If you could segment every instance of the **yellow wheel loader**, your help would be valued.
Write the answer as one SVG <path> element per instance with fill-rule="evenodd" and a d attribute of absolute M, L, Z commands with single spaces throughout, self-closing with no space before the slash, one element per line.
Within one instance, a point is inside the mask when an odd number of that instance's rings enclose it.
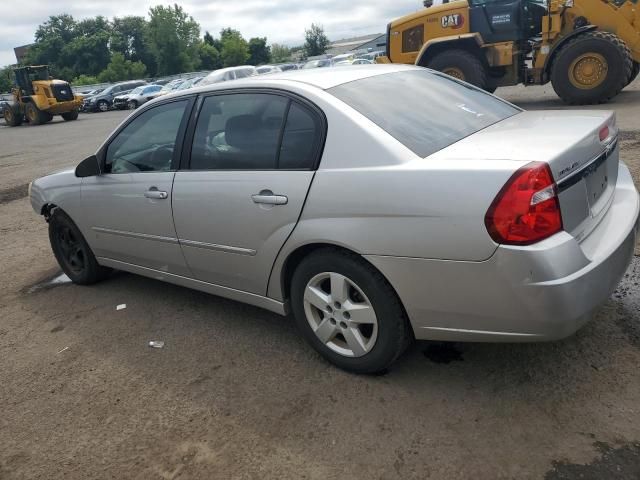
<path fill-rule="evenodd" d="M 65 121 L 72 121 L 78 118 L 79 109 L 82 104 L 82 97 L 74 95 L 70 85 L 66 81 L 50 79 L 48 66 L 28 66 L 14 69 L 15 79 L 15 86 L 12 91 L 13 100 L 3 106 L 3 113 L 6 124 L 10 126 L 19 126 L 26 120 L 30 125 L 38 125 L 49 122 L 56 115 L 61 115 Z"/>
<path fill-rule="evenodd" d="M 429 7 L 388 24 L 386 56 L 378 58 L 378 63 L 397 63 L 414 64 L 438 70 L 492 92 L 499 87 L 519 84 L 540 85 L 551 82 L 556 93 L 568 104 L 594 104 L 606 102 L 615 96 L 637 76 L 640 69 L 640 13 L 635 3 L 629 1 L 619 4 L 604 0 L 461 0 Z"/>

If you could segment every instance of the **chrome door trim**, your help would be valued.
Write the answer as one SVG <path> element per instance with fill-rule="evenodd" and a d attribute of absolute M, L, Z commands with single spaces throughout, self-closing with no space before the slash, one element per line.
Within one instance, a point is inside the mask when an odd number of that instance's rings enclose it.
<path fill-rule="evenodd" d="M 179 239 L 179 243 L 184 246 L 224 252 L 250 256 L 254 256 L 258 253 L 256 250 L 224 245 L 213 244 L 183 239 Z"/>
<path fill-rule="evenodd" d="M 126 237 L 160 242 L 165 243 L 178 244 L 178 239 L 169 237 L 159 236 L 132 232 L 115 230 L 99 227 L 92 227 L 92 230 L 98 233 L 101 233 Z"/>
<path fill-rule="evenodd" d="M 162 271 L 139 266 L 124 262 L 98 256 L 97 260 L 100 265 L 117 269 L 182 286 L 259 307 L 270 311 L 280 315 L 285 316 L 289 314 L 289 303 L 282 302 L 260 295 L 202 281 Z"/>

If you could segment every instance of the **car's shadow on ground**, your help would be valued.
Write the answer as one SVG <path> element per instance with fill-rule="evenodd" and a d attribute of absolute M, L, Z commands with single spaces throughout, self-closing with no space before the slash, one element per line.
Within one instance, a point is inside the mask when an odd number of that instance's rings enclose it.
<path fill-rule="evenodd" d="M 147 278 L 116 271 L 107 281 L 89 288 L 62 284 L 53 291 L 45 288 L 29 295 L 42 297 L 34 300 L 48 302 L 47 296 L 54 295 L 59 303 L 56 319 L 73 318 L 74 311 L 66 308 L 66 304 L 74 304 L 76 310 L 87 313 L 72 321 L 74 326 L 91 335 L 101 331 L 111 339 L 134 335 L 154 334 L 163 338 L 167 344 L 183 342 L 190 337 L 198 337 L 206 351 L 207 335 L 215 339 L 234 338 L 234 348 L 229 354 L 246 356 L 243 362 L 248 365 L 255 354 L 263 358 L 276 346 L 280 357 L 291 355 L 291 369 L 298 369 L 300 357 L 315 364 L 316 369 L 334 369 L 304 343 L 290 317 L 282 317 L 258 308 Z M 599 310 L 594 320 L 575 335 L 562 341 L 533 344 L 506 344 L 415 342 L 390 370 L 377 376 L 361 377 L 362 381 L 384 378 L 386 383 L 410 384 L 420 378 L 420 384 L 446 378 L 453 383 L 459 382 L 483 385 L 490 390 L 501 389 L 522 395 L 523 388 L 547 391 L 552 397 L 560 388 L 565 396 L 573 387 L 580 388 L 587 378 L 603 371 L 612 372 L 612 364 L 619 349 L 631 345 L 640 348 L 638 333 L 639 316 L 634 295 L 614 298 Z M 122 312 L 115 310 L 119 304 L 127 304 L 127 309 Z M 62 300 L 68 294 L 75 298 L 69 302 Z M 127 318 L 125 328 L 120 325 L 122 316 Z M 97 329 L 90 328 L 95 321 Z"/>

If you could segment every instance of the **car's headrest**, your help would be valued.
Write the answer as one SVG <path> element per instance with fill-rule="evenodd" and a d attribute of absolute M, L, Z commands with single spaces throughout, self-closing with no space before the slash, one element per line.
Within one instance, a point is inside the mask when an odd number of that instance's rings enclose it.
<path fill-rule="evenodd" d="M 252 144 L 252 139 L 258 134 L 261 127 L 261 121 L 259 117 L 254 115 L 240 115 L 227 120 L 225 128 L 225 139 L 227 144 L 233 147 L 240 148 L 246 147 Z"/>

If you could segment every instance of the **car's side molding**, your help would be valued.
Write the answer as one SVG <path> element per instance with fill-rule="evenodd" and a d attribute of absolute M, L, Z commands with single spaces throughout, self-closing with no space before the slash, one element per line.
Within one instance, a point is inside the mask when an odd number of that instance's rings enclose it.
<path fill-rule="evenodd" d="M 98 257 L 97 260 L 100 265 L 132 273 L 200 291 L 233 300 L 259 307 L 283 316 L 288 314 L 288 304 L 271 299 L 263 296 L 197 280 L 178 275 L 168 273 L 163 271 L 152 269 L 102 257 Z"/>

